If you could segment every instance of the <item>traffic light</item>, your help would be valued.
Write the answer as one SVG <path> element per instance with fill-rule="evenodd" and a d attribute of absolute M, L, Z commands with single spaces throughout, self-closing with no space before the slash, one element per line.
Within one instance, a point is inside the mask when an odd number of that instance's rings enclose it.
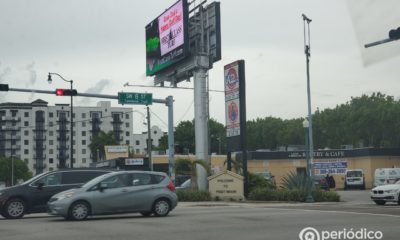
<path fill-rule="evenodd" d="M 389 38 L 395 40 L 396 40 L 400 39 L 400 26 L 399 28 L 390 30 L 389 33 Z"/>
<path fill-rule="evenodd" d="M 0 84 L 0 91 L 9 91 L 9 87 L 8 84 Z"/>
<path fill-rule="evenodd" d="M 70 90 L 72 89 L 56 89 L 55 94 L 58 96 L 75 96 L 77 95 L 77 91 L 76 89 Z"/>

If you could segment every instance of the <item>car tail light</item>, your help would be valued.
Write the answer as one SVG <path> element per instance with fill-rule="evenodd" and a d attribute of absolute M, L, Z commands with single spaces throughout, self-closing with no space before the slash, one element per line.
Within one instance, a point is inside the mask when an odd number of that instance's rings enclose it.
<path fill-rule="evenodd" d="M 173 192 L 175 191 L 175 185 L 171 182 L 169 182 L 169 184 L 167 186 L 168 189 Z"/>

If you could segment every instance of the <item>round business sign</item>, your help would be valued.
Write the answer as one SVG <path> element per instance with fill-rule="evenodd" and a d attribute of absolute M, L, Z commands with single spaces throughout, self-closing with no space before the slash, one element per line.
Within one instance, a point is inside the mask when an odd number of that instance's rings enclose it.
<path fill-rule="evenodd" d="M 235 102 L 231 102 L 228 107 L 228 113 L 229 119 L 232 123 L 237 122 L 239 114 L 239 110 L 237 104 Z"/>
<path fill-rule="evenodd" d="M 236 69 L 233 67 L 229 69 L 227 74 L 226 76 L 225 83 L 226 81 L 226 86 L 231 90 L 235 89 L 238 82 L 239 81 Z"/>

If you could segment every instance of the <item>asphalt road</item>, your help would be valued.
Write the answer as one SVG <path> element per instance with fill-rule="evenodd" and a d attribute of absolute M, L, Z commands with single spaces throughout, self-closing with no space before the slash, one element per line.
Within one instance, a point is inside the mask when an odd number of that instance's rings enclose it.
<path fill-rule="evenodd" d="M 396 205 L 378 206 L 361 198 L 351 196 L 364 193 L 359 192 L 354 193 L 346 192 L 344 198 L 350 200 L 339 203 L 302 204 L 284 203 L 224 203 L 220 202 L 202 203 L 181 203 L 168 217 L 162 218 L 151 217 L 145 218 L 137 214 L 93 217 L 86 221 L 80 222 L 74 222 L 66 221 L 62 218 L 48 216 L 44 214 L 28 215 L 24 218 L 19 220 L 10 220 L 0 219 L 0 240 L 37 240 L 50 239 L 54 240 L 89 239 L 134 239 L 155 240 L 182 239 L 199 240 L 207 239 L 240 240 L 266 239 L 277 240 L 281 239 L 286 240 L 297 239 L 301 230 L 307 227 L 312 227 L 319 231 L 356 231 L 365 228 L 369 231 L 380 231 L 384 234 L 382 239 L 398 240 L 400 235 L 400 207 Z"/>

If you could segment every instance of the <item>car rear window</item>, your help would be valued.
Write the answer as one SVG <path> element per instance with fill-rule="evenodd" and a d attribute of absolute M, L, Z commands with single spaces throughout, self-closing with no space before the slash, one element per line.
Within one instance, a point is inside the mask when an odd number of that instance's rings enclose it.
<path fill-rule="evenodd" d="M 347 172 L 347 177 L 362 177 L 362 172 L 360 171 L 351 171 Z"/>

